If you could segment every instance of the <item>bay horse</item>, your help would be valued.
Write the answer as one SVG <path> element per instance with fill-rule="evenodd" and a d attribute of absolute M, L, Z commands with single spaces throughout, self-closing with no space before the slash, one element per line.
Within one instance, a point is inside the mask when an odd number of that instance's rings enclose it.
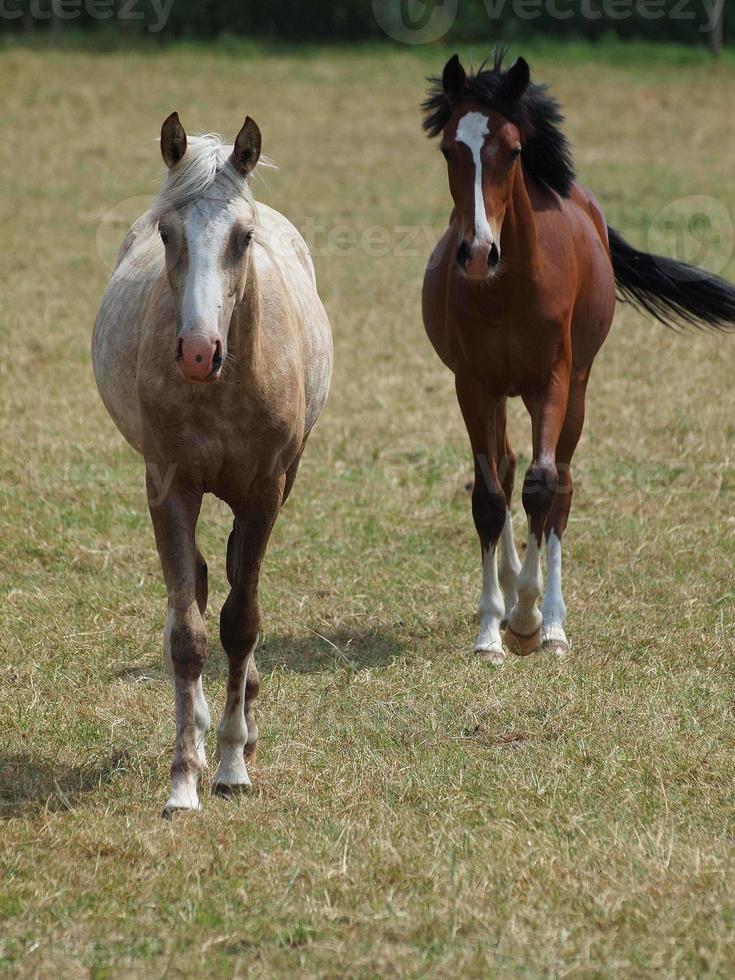
<path fill-rule="evenodd" d="M 431 87 L 423 104 L 424 128 L 430 137 L 440 136 L 454 206 L 448 227 L 427 264 L 422 301 L 425 329 L 440 359 L 454 372 L 456 392 L 474 456 L 473 515 L 481 546 L 482 584 L 475 651 L 497 666 L 505 661 L 506 650 L 523 655 L 542 648 L 563 656 L 569 652 L 562 584 L 562 541 L 572 502 L 571 461 L 583 429 L 586 392 L 593 362 L 610 330 L 617 294 L 669 326 L 688 324 L 720 330 L 735 328 L 735 289 L 724 280 L 683 263 L 637 251 L 608 226 L 597 200 L 577 180 L 559 105 L 544 85 L 532 84 L 529 66 L 521 57 L 506 71 L 499 51 L 492 65 L 485 62 L 475 74 L 467 74 L 457 54 L 448 61 L 441 77 L 429 78 Z M 528 545 L 522 565 L 513 540 L 511 501 L 516 463 L 506 432 L 506 401 L 520 395 L 531 417 L 533 459 L 524 477 L 522 499 L 528 522 Z M 548 582 L 544 593 L 540 556 L 546 539 Z"/>
<path fill-rule="evenodd" d="M 95 376 L 105 406 L 124 437 L 144 458 L 149 508 L 168 595 L 163 654 L 175 692 L 176 740 L 171 773 L 171 790 L 163 814 L 200 808 L 198 786 L 206 761 L 204 742 L 211 720 L 201 681 L 207 647 L 204 618 L 208 595 L 207 565 L 196 543 L 196 527 L 204 493 L 212 493 L 227 503 L 235 515 L 225 561 L 230 590 L 220 614 L 220 636 L 229 666 L 225 708 L 217 732 L 218 765 L 213 790 L 228 795 L 251 785 L 247 766 L 254 756 L 258 734 L 252 709 L 260 684 L 254 658 L 260 623 L 258 585 L 261 563 L 274 523 L 293 486 L 306 440 L 327 399 L 332 371 L 332 339 L 328 319 L 318 295 L 313 264 L 303 238 L 285 217 L 255 200 L 248 182 L 261 158 L 261 132 L 248 116 L 232 147 L 213 136 L 188 138 L 176 112 L 163 123 L 160 147 L 168 171 L 152 206 L 132 227 L 122 247 L 96 321 L 92 349 Z"/>

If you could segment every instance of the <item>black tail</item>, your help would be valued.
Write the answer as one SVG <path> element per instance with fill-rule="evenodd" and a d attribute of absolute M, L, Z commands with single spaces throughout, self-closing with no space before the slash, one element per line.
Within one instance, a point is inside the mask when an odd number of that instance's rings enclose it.
<path fill-rule="evenodd" d="M 612 262 L 617 285 L 622 298 L 640 310 L 648 313 L 664 324 L 675 329 L 686 325 L 721 331 L 735 331 L 735 287 L 723 279 L 689 264 L 639 251 L 632 247 L 613 228 L 608 228 Z"/>

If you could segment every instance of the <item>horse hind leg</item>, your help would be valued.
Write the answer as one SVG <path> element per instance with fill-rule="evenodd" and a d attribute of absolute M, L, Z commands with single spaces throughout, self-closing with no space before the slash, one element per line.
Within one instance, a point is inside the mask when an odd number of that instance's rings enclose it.
<path fill-rule="evenodd" d="M 281 506 L 285 505 L 293 488 L 298 472 L 301 460 L 308 438 L 308 433 L 304 438 L 297 455 L 287 471 L 286 476 L 282 502 Z"/>
<path fill-rule="evenodd" d="M 244 751 L 246 765 L 255 761 L 258 736 L 257 722 L 254 710 L 254 704 L 259 694 L 261 683 L 255 659 L 255 650 L 253 649 L 247 667 L 244 694 L 244 712 L 247 731 L 247 738 Z M 236 553 L 237 540 L 236 531 L 234 527 L 228 538 L 226 567 L 228 580 L 231 587 L 234 585 L 236 577 Z"/>
<path fill-rule="evenodd" d="M 512 520 L 512 499 L 516 470 L 516 458 L 508 439 L 505 424 L 505 406 L 502 408 L 502 432 L 499 432 L 498 459 L 498 474 L 505 498 L 506 504 L 505 522 L 501 533 L 499 553 L 499 581 L 504 600 L 505 612 L 501 628 L 506 629 L 509 614 L 518 602 L 518 579 L 521 569 L 521 564 L 515 544 Z"/>
<path fill-rule="evenodd" d="M 557 451 L 557 466 L 558 474 L 557 489 L 545 527 L 547 558 L 547 583 L 542 603 L 543 620 L 541 637 L 543 650 L 555 653 L 557 657 L 565 657 L 572 648 L 565 631 L 567 612 L 562 589 L 562 539 L 567 526 L 573 495 L 573 484 L 571 470 L 571 461 L 582 433 L 585 410 L 585 399 L 588 375 L 573 380 L 570 392 L 568 408 Z"/>
<path fill-rule="evenodd" d="M 196 556 L 196 580 L 195 587 L 197 604 L 202 617 L 205 614 L 208 602 L 208 569 L 207 564 L 200 550 L 197 547 Z"/>
<path fill-rule="evenodd" d="M 203 689 L 202 677 L 200 676 L 196 682 L 195 701 L 195 710 L 197 730 L 201 735 L 197 741 L 197 752 L 202 771 L 208 767 L 205 743 L 205 736 L 211 725 L 210 715 Z M 195 588 L 196 600 L 201 616 L 205 615 L 208 603 L 208 569 L 205 559 L 197 546 L 196 555 Z"/>
<path fill-rule="evenodd" d="M 531 415 L 533 435 L 533 460 L 524 478 L 523 503 L 528 521 L 528 543 L 518 582 L 518 600 L 509 617 L 505 641 L 513 653 L 527 655 L 541 648 L 543 615 L 537 603 L 543 594 L 543 579 L 541 565 L 541 550 L 547 521 L 556 497 L 558 484 L 557 451 L 567 411 L 570 382 L 568 364 L 562 359 L 551 373 L 549 386 L 542 396 L 534 399 L 524 399 Z"/>
<path fill-rule="evenodd" d="M 246 766 L 255 762 L 258 737 L 258 730 L 256 717 L 254 711 L 254 704 L 258 696 L 261 684 L 260 677 L 255 661 L 255 653 L 253 652 L 248 665 L 244 696 L 244 710 L 247 733 L 247 737 L 244 752 Z"/>
<path fill-rule="evenodd" d="M 255 762 L 258 737 L 258 728 L 254 705 L 260 691 L 261 683 L 255 659 L 255 649 L 248 660 L 244 693 L 244 711 L 247 736 L 244 752 L 246 767 Z M 293 487 L 295 481 L 306 442 L 305 438 L 298 455 L 287 471 L 281 506 L 285 504 Z M 235 532 L 233 531 L 228 542 L 228 579 L 232 587 L 235 579 Z"/>
<path fill-rule="evenodd" d="M 547 580 L 541 607 L 542 617 L 541 644 L 543 650 L 555 653 L 557 657 L 563 658 L 570 652 L 570 646 L 565 629 L 567 617 L 567 608 L 563 597 L 562 582 L 562 540 L 567 524 L 572 501 L 573 485 L 569 461 L 559 458 L 557 465 L 559 470 L 557 489 L 547 521 L 545 530 L 547 563 Z"/>
<path fill-rule="evenodd" d="M 227 567 L 231 590 L 221 612 L 220 635 L 229 666 L 225 708 L 217 732 L 219 764 L 214 780 L 214 791 L 224 796 L 247 789 L 251 783 L 246 763 L 254 758 L 258 732 L 252 707 L 261 685 L 254 661 L 254 652 L 259 633 L 260 613 L 258 598 L 258 584 L 261 564 L 270 535 L 282 502 L 285 479 L 263 488 L 237 510 L 233 530 L 228 543 Z"/>

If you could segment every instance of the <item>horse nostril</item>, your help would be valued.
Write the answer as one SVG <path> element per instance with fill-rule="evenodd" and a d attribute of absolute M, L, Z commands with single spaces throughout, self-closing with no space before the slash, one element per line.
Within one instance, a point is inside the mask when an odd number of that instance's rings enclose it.
<path fill-rule="evenodd" d="M 183 360 L 183 339 L 179 338 L 177 345 L 175 356 L 175 360 L 178 362 Z"/>
<path fill-rule="evenodd" d="M 472 256 L 471 249 L 467 241 L 463 240 L 459 247 L 457 255 L 457 261 L 461 268 L 465 269 Z"/>
<path fill-rule="evenodd" d="M 488 265 L 491 269 L 495 269 L 498 265 L 500 260 L 500 252 L 499 248 L 496 243 L 493 243 L 491 247 L 490 251 L 488 255 Z"/>
<path fill-rule="evenodd" d="M 215 351 L 213 359 L 213 368 L 216 372 L 222 366 L 223 360 L 223 346 L 221 341 L 217 339 L 215 346 Z"/>

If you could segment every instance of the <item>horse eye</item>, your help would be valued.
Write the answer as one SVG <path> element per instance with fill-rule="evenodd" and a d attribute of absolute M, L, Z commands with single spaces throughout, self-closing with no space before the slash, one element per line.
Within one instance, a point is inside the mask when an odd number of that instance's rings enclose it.
<path fill-rule="evenodd" d="M 516 159 L 520 157 L 522 153 L 522 147 L 520 146 L 515 146 L 512 151 L 512 155 L 513 159 Z"/>
<path fill-rule="evenodd" d="M 160 230 L 160 236 L 163 244 L 166 246 L 170 243 L 170 237 L 168 233 L 164 230 Z"/>
<path fill-rule="evenodd" d="M 243 253 L 251 243 L 254 233 L 252 229 L 240 232 L 237 238 L 237 243 Z"/>

